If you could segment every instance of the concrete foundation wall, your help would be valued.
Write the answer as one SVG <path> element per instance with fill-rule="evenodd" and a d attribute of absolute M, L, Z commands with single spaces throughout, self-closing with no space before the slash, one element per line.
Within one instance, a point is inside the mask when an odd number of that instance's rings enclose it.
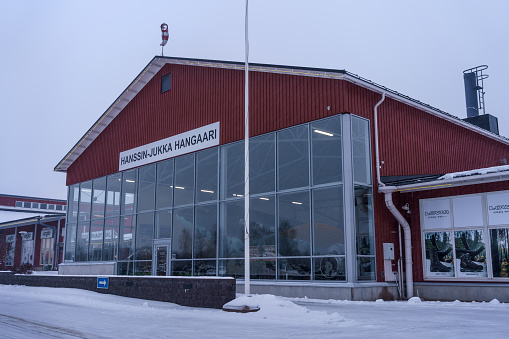
<path fill-rule="evenodd" d="M 226 303 L 236 298 L 234 278 L 206 277 L 158 277 L 154 276 L 142 277 L 114 276 L 109 277 L 109 289 L 97 288 L 97 276 L 30 275 L 19 275 L 8 272 L 0 272 L 0 284 L 11 285 L 41 286 L 63 288 L 75 288 L 93 291 L 100 293 L 111 294 L 128 297 L 175 303 L 184 306 L 211 308 L 221 308 Z"/>
<path fill-rule="evenodd" d="M 76 263 L 66 263 L 60 264 L 58 268 L 59 274 L 66 275 L 116 275 L 116 267 L 115 262 L 102 262 L 100 263 L 88 263 L 84 264 Z"/>
<path fill-rule="evenodd" d="M 490 301 L 497 298 L 500 302 L 509 302 L 509 284 L 499 283 L 484 284 L 476 283 L 450 283 L 428 282 L 414 282 L 415 295 L 425 300 L 432 300 L 453 301 L 457 300 L 462 301 Z"/>
<path fill-rule="evenodd" d="M 305 297 L 315 299 L 329 299 L 342 300 L 365 301 L 374 301 L 378 299 L 389 300 L 399 300 L 399 296 L 397 286 L 385 283 L 373 284 L 315 284 L 311 283 L 307 284 L 275 283 L 251 282 L 250 291 L 254 294 L 271 294 L 288 297 Z M 240 280 L 237 284 L 237 293 L 244 293 L 244 282 Z"/>

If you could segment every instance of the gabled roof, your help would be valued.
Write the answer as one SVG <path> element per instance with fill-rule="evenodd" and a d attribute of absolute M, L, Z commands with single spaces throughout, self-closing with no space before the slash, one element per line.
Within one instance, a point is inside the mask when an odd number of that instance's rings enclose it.
<path fill-rule="evenodd" d="M 53 171 L 66 172 L 69 167 L 110 123 L 144 87 L 165 64 L 176 64 L 231 69 L 244 70 L 244 63 L 239 62 L 195 59 L 173 57 L 155 56 L 148 64 L 92 126 L 55 167 Z M 378 93 L 386 92 L 386 96 L 409 105 L 453 123 L 459 125 L 507 145 L 509 145 L 509 139 L 505 138 L 464 121 L 457 117 L 438 109 L 354 74 L 343 70 L 312 68 L 252 63 L 248 66 L 250 71 L 275 73 L 346 80 Z"/>

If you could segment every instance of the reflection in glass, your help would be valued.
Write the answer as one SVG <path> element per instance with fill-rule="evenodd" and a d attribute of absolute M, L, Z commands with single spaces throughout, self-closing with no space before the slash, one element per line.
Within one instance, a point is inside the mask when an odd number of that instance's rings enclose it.
<path fill-rule="evenodd" d="M 275 191 L 275 132 L 261 136 L 252 138 L 249 142 L 250 178 L 250 194 L 254 194 Z"/>
<path fill-rule="evenodd" d="M 213 200 L 217 200 L 218 192 L 217 193 L 218 177 L 218 148 L 211 148 L 196 154 L 196 165 L 197 169 L 196 182 L 196 202 L 201 202 Z"/>
<path fill-rule="evenodd" d="M 279 215 L 278 226 L 278 251 L 280 256 L 306 256 L 310 255 L 310 212 L 309 193 L 306 191 L 296 193 L 282 194 L 278 196 Z"/>
<path fill-rule="evenodd" d="M 491 257 L 493 273 L 493 277 L 500 278 L 509 278 L 509 228 L 502 228 L 500 229 L 494 229 L 490 230 L 491 248 Z"/>
<path fill-rule="evenodd" d="M 142 213 L 137 215 L 136 240 L 136 251 L 135 260 L 152 260 L 152 250 L 154 223 L 154 213 L 152 212 L 147 213 Z"/>
<path fill-rule="evenodd" d="M 340 117 L 332 117 L 334 118 L 325 119 L 312 123 L 311 126 L 313 183 L 315 185 L 333 182 L 337 182 L 342 180 L 342 152 L 341 129 L 341 121 Z"/>
<path fill-rule="evenodd" d="M 76 252 L 76 261 L 87 261 L 88 253 L 89 239 L 90 233 L 89 235 L 90 222 L 79 222 L 78 225 L 77 237 Z"/>
<path fill-rule="evenodd" d="M 250 262 L 251 279 L 276 279 L 276 259 L 252 259 Z"/>
<path fill-rule="evenodd" d="M 76 260 L 75 259 L 75 248 L 76 240 L 77 224 L 73 223 L 74 224 L 70 224 L 66 225 L 65 249 L 65 261 L 78 261 Z"/>
<path fill-rule="evenodd" d="M 216 261 L 214 260 L 198 260 L 194 262 L 194 276 L 216 276 Z"/>
<path fill-rule="evenodd" d="M 328 256 L 326 257 L 316 257 L 313 259 L 314 263 L 314 280 L 327 280 L 344 281 L 346 280 L 346 276 L 345 257 L 338 257 Z"/>
<path fill-rule="evenodd" d="M 121 217 L 120 233 L 119 246 L 119 260 L 133 260 L 134 248 L 134 242 L 135 220 L 135 216 L 127 216 Z"/>
<path fill-rule="evenodd" d="M 211 205 L 206 205 L 196 206 L 195 215 L 195 225 L 194 248 L 194 258 L 215 258 L 216 256 L 217 223 L 217 207 L 216 203 Z"/>
<path fill-rule="evenodd" d="M 175 206 L 189 204 L 193 204 L 194 180 L 195 175 L 194 166 L 194 154 L 188 154 L 175 159 L 175 175 L 174 198 L 174 202 Z"/>
<path fill-rule="evenodd" d="M 118 262 L 117 265 L 117 269 L 118 275 L 133 275 L 134 273 L 134 263 L 132 262 Z"/>
<path fill-rule="evenodd" d="M 79 188 L 79 184 L 75 184 L 75 185 L 70 186 L 68 195 L 69 193 L 68 202 L 68 212 L 67 214 L 69 223 L 70 222 L 76 222 L 78 218 L 78 212 Z"/>
<path fill-rule="evenodd" d="M 136 169 L 123 172 L 122 191 L 122 196 L 123 196 L 121 208 L 121 213 L 124 214 L 135 213 L 136 195 L 136 190 L 137 174 Z"/>
<path fill-rule="evenodd" d="M 225 258 L 239 258 L 244 257 L 244 200 L 237 200 L 221 203 L 220 222 L 219 256 Z"/>
<path fill-rule="evenodd" d="M 342 185 L 337 187 L 318 189 L 313 190 L 313 215 L 314 255 L 345 255 L 344 234 L 343 201 L 342 196 Z"/>
<path fill-rule="evenodd" d="M 168 160 L 157 163 L 157 177 L 156 208 L 159 209 L 164 208 L 168 208 L 172 206 L 173 194 L 173 159 Z"/>
<path fill-rule="evenodd" d="M 103 232 L 104 220 L 102 219 L 100 220 L 95 220 L 91 222 L 91 230 L 90 237 L 89 254 L 88 261 L 101 261 L 102 259 Z"/>
<path fill-rule="evenodd" d="M 174 261 L 176 260 L 172 261 L 172 276 L 192 276 L 192 262 L 191 260 L 187 260 L 181 261 L 182 260 Z"/>
<path fill-rule="evenodd" d="M 224 146 L 221 149 L 221 199 L 236 197 L 244 195 L 244 141 Z"/>
<path fill-rule="evenodd" d="M 178 259 L 191 259 L 192 255 L 192 247 L 193 225 L 193 207 L 186 208 L 174 209 L 173 214 L 173 226 L 172 249 L 173 258 Z"/>
<path fill-rule="evenodd" d="M 308 145 L 308 129 L 307 125 L 301 125 L 277 132 L 278 162 L 278 189 L 282 190 L 299 187 L 309 186 L 309 168 Z"/>
<path fill-rule="evenodd" d="M 89 181 L 81 183 L 80 188 L 80 195 L 79 216 L 79 221 L 86 221 L 90 220 L 91 205 L 92 199 L 92 181 Z"/>
<path fill-rule="evenodd" d="M 103 253 L 103 260 L 108 261 L 117 260 L 117 252 L 119 228 L 119 217 L 111 218 L 105 220 L 104 244 Z"/>
<path fill-rule="evenodd" d="M 93 187 L 92 208 L 92 219 L 104 218 L 106 193 L 106 177 L 104 177 L 93 180 Z"/>
<path fill-rule="evenodd" d="M 135 270 L 135 275 L 139 276 L 146 275 L 151 275 L 152 273 L 152 261 L 143 261 L 139 262 L 135 262 L 134 264 Z"/>
<path fill-rule="evenodd" d="M 276 257 L 275 234 L 276 225 L 275 222 L 275 195 L 269 195 L 250 199 L 250 257 Z"/>
<path fill-rule="evenodd" d="M 373 257 L 364 257 L 358 256 L 357 259 L 357 279 L 360 281 L 372 281 L 376 280 L 376 273 L 375 275 L 376 269 L 375 258 Z"/>
<path fill-rule="evenodd" d="M 150 164 L 139 168 L 139 172 L 138 177 L 139 177 L 138 184 L 139 184 L 138 191 L 138 211 L 142 211 L 153 210 L 155 206 L 155 164 Z"/>
<path fill-rule="evenodd" d="M 355 208 L 356 232 L 357 254 L 360 255 L 375 255 L 374 238 L 374 230 L 372 196 L 372 192 L 371 188 L 357 186 L 355 189 Z"/>
<path fill-rule="evenodd" d="M 111 216 L 115 216 L 119 215 L 120 211 L 120 200 L 121 178 L 121 173 L 117 173 L 107 177 L 107 186 L 106 209 L 106 215 L 107 217 Z"/>
<path fill-rule="evenodd" d="M 167 275 L 168 265 L 168 247 L 167 245 L 164 245 L 160 246 L 156 246 L 156 251 L 155 255 L 156 261 L 156 275 L 159 276 L 165 276 Z"/>
<path fill-rule="evenodd" d="M 171 232 L 172 214 L 172 210 L 164 210 L 162 211 L 156 212 L 156 238 L 160 239 L 163 238 L 171 238 Z"/>
<path fill-rule="evenodd" d="M 231 259 L 229 260 L 219 260 L 218 276 L 222 276 L 233 277 L 237 279 L 244 279 L 244 259 Z"/>
<path fill-rule="evenodd" d="M 282 258 L 278 260 L 278 280 L 311 280 L 311 265 L 310 258 Z"/>
<path fill-rule="evenodd" d="M 370 144 L 369 121 L 358 117 L 352 116 L 351 122 L 352 144 L 352 150 L 354 182 L 370 185 L 371 183 L 371 163 Z"/>

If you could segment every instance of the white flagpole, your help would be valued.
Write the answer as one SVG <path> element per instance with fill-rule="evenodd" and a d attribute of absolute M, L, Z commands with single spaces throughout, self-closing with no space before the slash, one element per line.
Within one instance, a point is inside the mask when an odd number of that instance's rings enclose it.
<path fill-rule="evenodd" d="M 244 206 L 245 212 L 244 216 L 245 238 L 245 294 L 250 295 L 250 255 L 249 248 L 250 250 L 249 235 L 249 197 L 250 199 L 249 190 L 249 97 L 248 76 L 249 72 L 248 65 L 249 50 L 248 29 L 248 0 L 246 0 L 245 25 L 245 183 Z"/>

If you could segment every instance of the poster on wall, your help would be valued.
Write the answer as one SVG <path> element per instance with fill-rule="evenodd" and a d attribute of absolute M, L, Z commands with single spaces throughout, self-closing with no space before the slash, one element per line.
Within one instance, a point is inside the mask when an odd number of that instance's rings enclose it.
<path fill-rule="evenodd" d="M 483 226 L 482 196 L 478 195 L 473 196 L 457 197 L 452 199 L 453 211 L 454 227 L 470 227 Z"/>
<path fill-rule="evenodd" d="M 486 250 L 484 239 L 484 230 L 466 230 L 464 231 L 458 231 L 454 232 L 455 240 L 455 263 L 459 268 L 458 277 L 487 277 Z"/>
<path fill-rule="evenodd" d="M 509 193 L 500 193 L 498 194 L 488 194 L 487 197 L 488 211 L 489 225 L 505 225 L 509 224 Z"/>
<path fill-rule="evenodd" d="M 502 278 L 509 278 L 509 228 L 503 228 L 501 229 L 494 229 L 490 230 L 491 248 L 491 258 L 493 273 L 493 277 Z"/>
<path fill-rule="evenodd" d="M 437 199 L 435 200 L 424 200 L 422 204 L 422 209 L 421 211 L 423 219 L 423 225 L 424 229 L 449 228 L 451 227 L 451 214 L 450 199 Z"/>
<path fill-rule="evenodd" d="M 425 249 L 426 253 L 425 268 L 426 277 L 454 277 L 454 270 L 452 238 L 452 232 L 429 232 L 424 234 L 425 238 Z"/>

